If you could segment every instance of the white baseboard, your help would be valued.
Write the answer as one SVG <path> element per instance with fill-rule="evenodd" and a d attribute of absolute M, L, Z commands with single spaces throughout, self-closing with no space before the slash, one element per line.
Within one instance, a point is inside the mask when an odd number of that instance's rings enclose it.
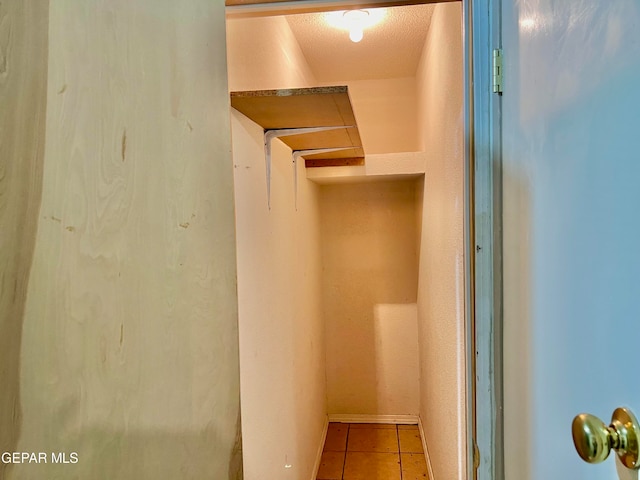
<path fill-rule="evenodd" d="M 393 424 L 418 424 L 420 418 L 416 415 L 372 415 L 350 414 L 329 414 L 328 416 L 329 422 L 348 423 L 370 423 Z"/>
<path fill-rule="evenodd" d="M 316 480 L 321 462 L 321 460 L 328 430 L 328 426 L 329 422 L 328 417 L 326 417 L 322 433 L 313 470 L 313 474 L 311 480 Z"/>
<path fill-rule="evenodd" d="M 418 424 L 424 452 L 425 457 L 427 466 L 428 480 L 435 480 L 433 475 L 433 471 L 428 450 L 427 444 L 422 422 L 420 417 L 418 417 Z"/>

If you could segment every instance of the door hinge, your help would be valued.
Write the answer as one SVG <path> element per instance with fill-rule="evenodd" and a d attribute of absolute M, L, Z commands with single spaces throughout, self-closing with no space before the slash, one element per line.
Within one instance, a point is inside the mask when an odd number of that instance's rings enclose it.
<path fill-rule="evenodd" d="M 502 94 L 503 90 L 503 58 L 502 49 L 493 49 L 492 68 L 492 79 L 493 93 Z"/>

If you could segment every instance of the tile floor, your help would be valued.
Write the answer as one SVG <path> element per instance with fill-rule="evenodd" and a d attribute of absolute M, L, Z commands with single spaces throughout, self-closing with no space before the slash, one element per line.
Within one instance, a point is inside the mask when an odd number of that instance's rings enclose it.
<path fill-rule="evenodd" d="M 426 464 L 419 432 L 417 425 L 358 424 L 330 423 L 319 470 L 316 480 L 427 480 Z"/>

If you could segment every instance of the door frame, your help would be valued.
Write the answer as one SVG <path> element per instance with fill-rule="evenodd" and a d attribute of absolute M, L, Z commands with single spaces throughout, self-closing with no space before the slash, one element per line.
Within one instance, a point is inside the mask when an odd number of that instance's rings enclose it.
<path fill-rule="evenodd" d="M 460 0 L 462 4 L 464 115 L 464 162 L 465 208 L 464 213 L 466 374 L 467 480 L 502 480 L 504 476 L 502 358 L 502 183 L 501 160 L 501 96 L 492 92 L 492 52 L 501 46 L 501 0 Z M 349 7 L 368 8 L 430 3 L 439 3 L 431 0 L 243 0 L 243 5 L 227 6 L 225 10 L 235 16 L 280 15 L 345 9 Z"/>
<path fill-rule="evenodd" d="M 502 94 L 493 93 L 493 51 L 501 47 L 501 0 L 462 0 L 464 28 L 465 142 L 466 176 L 465 192 L 468 196 L 465 223 L 467 233 L 465 237 L 467 257 L 466 266 L 467 316 L 467 369 L 474 374 L 467 376 L 468 399 L 467 410 L 469 430 L 468 444 L 472 451 L 468 458 L 468 478 L 476 480 L 504 480 L 503 380 L 502 233 L 502 179 L 501 122 Z"/>

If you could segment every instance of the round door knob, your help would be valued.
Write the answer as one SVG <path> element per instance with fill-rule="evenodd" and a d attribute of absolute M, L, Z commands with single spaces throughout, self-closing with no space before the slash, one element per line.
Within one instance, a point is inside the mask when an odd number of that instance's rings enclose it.
<path fill-rule="evenodd" d="M 605 460 L 609 455 L 614 436 L 616 435 L 615 431 L 611 431 L 602 420 L 597 417 L 590 414 L 583 413 L 574 418 L 572 426 L 572 432 L 574 444 L 578 453 L 583 460 L 589 463 L 599 463 Z"/>
<path fill-rule="evenodd" d="M 630 410 L 623 408 L 617 408 L 613 413 L 611 425 L 607 426 L 602 420 L 592 415 L 583 413 L 574 418 L 572 426 L 572 433 L 574 444 L 578 453 L 583 460 L 589 463 L 600 463 L 608 457 L 611 449 L 615 449 L 621 461 L 627 468 L 636 469 L 640 468 L 639 459 L 639 451 L 640 427 L 634 415 Z"/>

